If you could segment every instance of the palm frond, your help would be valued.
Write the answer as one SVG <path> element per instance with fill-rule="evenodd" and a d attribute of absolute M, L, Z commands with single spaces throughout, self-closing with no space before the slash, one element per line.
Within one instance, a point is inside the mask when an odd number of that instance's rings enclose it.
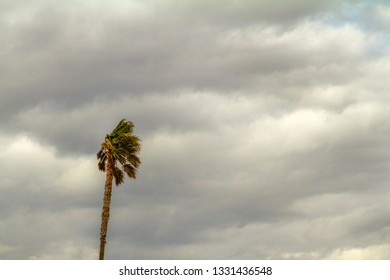
<path fill-rule="evenodd" d="M 137 168 L 136 168 L 130 164 L 126 164 L 122 166 L 124 171 L 128 176 L 129 177 L 133 179 L 136 179 L 137 172 Z"/>
<path fill-rule="evenodd" d="M 126 162 L 132 165 L 133 166 L 137 169 L 141 163 L 141 162 L 138 156 L 134 154 L 128 154 L 126 158 Z"/>
<path fill-rule="evenodd" d="M 131 122 L 124 119 L 122 119 L 118 124 L 114 130 L 109 134 L 109 136 L 111 139 L 115 139 L 124 134 L 129 134 L 133 133 L 134 124 Z"/>
<path fill-rule="evenodd" d="M 106 158 L 106 153 L 104 153 L 102 149 L 97 153 L 97 159 L 99 160 L 98 163 L 98 169 L 101 171 L 105 172 Z"/>
<path fill-rule="evenodd" d="M 123 183 L 124 181 L 124 174 L 122 170 L 120 168 L 116 167 L 114 169 L 114 178 L 116 186 L 117 186 Z"/>
<path fill-rule="evenodd" d="M 98 169 L 103 172 L 107 171 L 106 170 L 106 162 L 105 158 L 103 158 L 99 160 L 98 165 Z"/>

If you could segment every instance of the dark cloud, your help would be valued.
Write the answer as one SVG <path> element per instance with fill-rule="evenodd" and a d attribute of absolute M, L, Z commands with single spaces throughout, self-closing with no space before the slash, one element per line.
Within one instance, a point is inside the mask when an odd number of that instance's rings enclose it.
<path fill-rule="evenodd" d="M 137 10 L 132 7 L 126 9 L 115 17 L 105 13 L 104 9 L 93 8 L 88 5 L 75 9 L 65 6 L 54 7 L 44 2 L 33 9 L 22 6 L 12 8 L 2 27 L 7 35 L 6 48 L 1 52 L 4 58 L 3 68 L 7 70 L 2 77 L 2 91 L 7 92 L 8 99 L 2 101 L 4 117 L 9 107 L 22 109 L 33 104 L 39 104 L 42 100 L 51 101 L 57 105 L 73 107 L 91 101 L 98 96 L 111 98 L 123 94 L 138 94 L 150 92 L 164 92 L 179 88 L 215 89 L 226 91 L 244 88 L 259 76 L 276 72 L 288 72 L 309 64 L 312 57 L 322 56 L 322 50 L 308 45 L 309 49 L 299 48 L 303 39 L 303 44 L 308 39 L 297 37 L 292 30 L 284 30 L 278 21 L 274 22 L 281 30 L 267 27 L 261 20 L 263 14 L 270 14 L 271 10 L 280 11 L 278 3 L 271 3 L 250 1 L 244 4 L 233 3 L 219 8 L 217 1 L 201 1 L 180 5 L 162 6 L 160 12 L 155 11 L 143 16 L 132 17 Z M 216 26 L 212 24 L 217 17 L 205 15 L 204 11 L 216 12 L 229 22 L 235 17 L 248 18 L 248 13 L 260 14 L 259 18 L 255 18 L 252 25 L 245 24 L 240 26 L 233 22 L 232 26 Z M 293 16 L 295 10 L 304 13 L 322 5 L 315 1 L 297 1 L 291 6 L 286 6 L 285 13 Z M 316 30 L 307 30 L 313 34 L 305 34 L 298 31 L 298 36 L 313 36 Z M 208 18 L 205 22 L 195 20 L 199 15 Z M 323 48 L 339 47 L 330 45 L 325 40 Z M 87 8 L 91 19 L 86 19 L 84 13 Z M 247 30 L 247 26 L 259 26 L 253 30 Z M 286 40 L 293 48 L 284 48 Z M 151 3 L 146 3 L 144 9 L 148 9 Z M 343 58 L 347 52 L 338 54 Z M 288 42 L 291 34 L 292 41 Z"/>

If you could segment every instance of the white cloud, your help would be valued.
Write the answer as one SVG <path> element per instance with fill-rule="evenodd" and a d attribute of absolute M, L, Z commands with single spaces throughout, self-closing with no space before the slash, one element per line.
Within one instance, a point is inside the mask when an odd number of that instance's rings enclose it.
<path fill-rule="evenodd" d="M 374 246 L 363 247 L 349 248 L 345 248 L 337 249 L 333 252 L 327 257 L 328 259 L 345 260 L 388 260 L 390 257 L 390 245 L 372 245 Z"/>
<path fill-rule="evenodd" d="M 53 157 L 54 150 L 53 148 L 45 149 L 38 144 L 25 137 L 14 137 L 10 138 L 1 138 L 2 146 L 6 148 L 0 156 L 2 164 L 1 172 L 2 176 L 9 184 L 3 184 L 3 188 L 8 187 L 14 187 L 27 182 L 49 181 L 56 177 L 56 173 L 60 171 L 55 169 L 49 164 L 54 161 L 54 155 Z M 40 188 L 39 184 L 34 184 L 34 188 Z M 45 174 L 46 178 L 41 176 Z"/>

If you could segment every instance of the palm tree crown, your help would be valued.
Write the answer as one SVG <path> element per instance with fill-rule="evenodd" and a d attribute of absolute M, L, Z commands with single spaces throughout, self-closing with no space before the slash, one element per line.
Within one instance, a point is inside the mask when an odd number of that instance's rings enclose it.
<path fill-rule="evenodd" d="M 106 135 L 105 140 L 102 144 L 100 150 L 97 154 L 98 161 L 98 167 L 100 171 L 106 172 L 106 169 L 112 165 L 113 169 L 112 172 L 117 186 L 123 183 L 124 179 L 124 173 L 126 173 L 130 178 L 135 179 L 137 170 L 141 162 L 138 156 L 141 147 L 139 138 L 133 134 L 134 126 L 132 122 L 122 119 L 111 133 Z M 118 162 L 122 165 L 122 170 L 118 166 Z"/>

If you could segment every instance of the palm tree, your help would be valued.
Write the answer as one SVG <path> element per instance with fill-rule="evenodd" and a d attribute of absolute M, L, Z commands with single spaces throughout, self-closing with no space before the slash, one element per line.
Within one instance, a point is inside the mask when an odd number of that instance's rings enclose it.
<path fill-rule="evenodd" d="M 105 140 L 101 145 L 101 150 L 97 153 L 98 165 L 99 170 L 106 173 L 104 197 L 103 202 L 100 238 L 100 247 L 99 260 L 103 260 L 105 248 L 110 209 L 112 186 L 113 179 L 117 186 L 124 182 L 125 173 L 131 178 L 135 179 L 137 170 L 141 162 L 138 156 L 141 147 L 140 138 L 134 135 L 133 132 L 134 126 L 132 122 L 123 119 L 118 124 L 114 130 L 109 134 L 106 135 Z"/>

